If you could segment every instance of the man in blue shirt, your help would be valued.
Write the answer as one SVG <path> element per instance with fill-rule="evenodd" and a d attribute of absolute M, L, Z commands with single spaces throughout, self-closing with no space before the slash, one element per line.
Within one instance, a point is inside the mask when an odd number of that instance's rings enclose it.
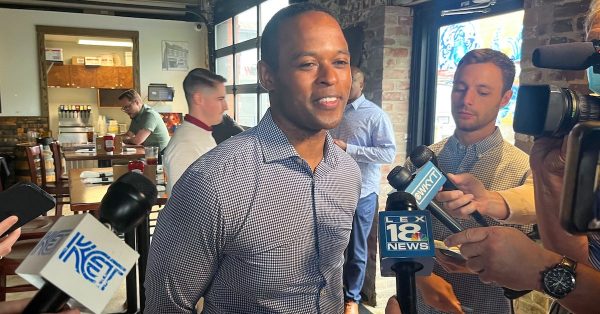
<path fill-rule="evenodd" d="M 261 41 L 261 60 L 258 65 L 261 85 L 268 91 L 271 107 L 257 126 L 222 143 L 189 166 L 174 187 L 174 192 L 165 208 L 160 213 L 150 249 L 145 285 L 147 298 L 145 313 L 195 313 L 198 300 L 204 296 L 203 313 L 343 313 L 342 268 L 344 250 L 348 243 L 354 212 L 360 193 L 360 171 L 355 162 L 334 143 L 327 130 L 336 127 L 341 121 L 351 85 L 350 58 L 347 45 L 339 23 L 322 7 L 307 2 L 289 6 L 276 13 L 266 26 Z"/>
<path fill-rule="evenodd" d="M 394 161 L 396 149 L 392 125 L 388 117 L 380 107 L 365 98 L 362 92 L 364 85 L 364 74 L 359 68 L 352 66 L 352 86 L 350 92 L 349 100 L 344 113 L 344 118 L 339 126 L 330 132 L 336 144 L 348 153 L 358 164 L 361 171 L 362 179 L 361 193 L 354 218 L 350 240 L 347 250 L 347 257 L 344 268 L 344 280 L 346 305 L 345 314 L 358 313 L 358 303 L 361 299 L 361 291 L 365 277 L 368 251 L 367 240 L 378 205 L 378 197 L 381 174 L 380 169 L 382 164 L 388 164 Z"/>

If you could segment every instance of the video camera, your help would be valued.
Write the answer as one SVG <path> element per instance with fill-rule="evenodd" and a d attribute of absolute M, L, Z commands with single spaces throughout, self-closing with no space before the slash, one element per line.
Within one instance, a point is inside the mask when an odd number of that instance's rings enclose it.
<path fill-rule="evenodd" d="M 521 85 L 518 93 L 513 126 L 515 132 L 536 136 L 547 136 L 560 137 L 569 134 L 567 154 L 563 185 L 562 203 L 560 213 L 562 226 L 571 233 L 581 233 L 600 230 L 600 166 L 599 162 L 600 142 L 600 41 L 549 45 L 535 49 L 532 60 L 535 67 L 563 70 L 587 70 L 589 87 L 591 94 L 583 94 L 568 88 L 563 88 L 550 85 Z"/>

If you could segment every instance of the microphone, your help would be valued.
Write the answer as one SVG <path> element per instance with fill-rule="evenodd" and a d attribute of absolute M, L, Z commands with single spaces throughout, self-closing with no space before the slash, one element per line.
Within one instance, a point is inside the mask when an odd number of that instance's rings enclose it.
<path fill-rule="evenodd" d="M 411 161 L 417 168 L 421 168 L 426 162 L 431 161 L 435 167 L 439 167 L 435 153 L 428 147 L 424 145 L 421 145 L 414 149 L 409 156 Z M 482 215 L 477 211 L 473 211 L 470 215 L 478 224 L 484 227 L 488 227 L 489 225 Z M 458 188 L 451 180 L 447 179 L 443 186 L 445 190 L 450 191 L 454 190 L 458 190 Z M 441 170 L 440 170 L 446 179 L 448 175 Z"/>
<path fill-rule="evenodd" d="M 464 230 L 461 224 L 434 202 L 431 201 L 435 195 L 444 183 L 446 179 L 443 175 L 431 162 L 427 162 L 425 167 L 421 167 L 417 173 L 413 175 L 407 168 L 400 166 L 396 166 L 387 176 L 388 183 L 394 188 L 399 191 L 405 191 L 415 196 L 419 208 L 429 210 L 432 215 L 452 232 L 457 233 Z"/>
<path fill-rule="evenodd" d="M 594 40 L 594 42 L 580 42 L 557 44 L 539 47 L 534 50 L 532 57 L 532 61 L 535 67 L 543 68 L 565 70 L 584 70 L 596 64 L 600 64 L 600 54 L 596 48 L 597 44 Z"/>
<path fill-rule="evenodd" d="M 428 211 L 418 210 L 417 202 L 414 196 L 404 191 L 397 191 L 388 195 L 385 211 L 379 213 L 380 253 L 380 268 L 382 277 L 396 277 L 396 296 L 402 313 L 417 313 L 416 290 L 416 284 L 415 275 L 429 276 L 433 268 L 434 249 L 431 219 Z"/>
<path fill-rule="evenodd" d="M 418 207 L 421 209 L 427 209 L 445 226 L 454 233 L 462 232 L 465 229 L 456 220 L 441 208 L 431 201 L 440 188 L 444 185 L 446 178 L 439 169 L 435 167 L 431 161 L 427 161 L 415 174 L 411 174 L 407 169 L 401 166 L 397 166 L 389 173 L 387 178 L 389 183 L 397 190 L 403 190 L 414 196 Z M 527 290 L 521 291 L 517 291 L 503 287 L 504 294 L 507 298 L 512 300 L 531 292 Z M 383 236 L 380 231 L 380 238 L 383 239 Z M 380 214 L 380 223 L 382 218 Z"/>
<path fill-rule="evenodd" d="M 157 190 L 153 183 L 141 174 L 127 173 L 112 184 L 101 201 L 100 210 L 101 223 L 90 214 L 77 215 L 61 217 L 46 234 L 17 269 L 16 273 L 40 289 L 24 310 L 25 314 L 35 313 L 58 312 L 72 298 L 94 313 L 101 313 L 139 257 L 138 253 L 116 236 L 110 229 L 120 233 L 131 231 L 149 212 L 157 197 Z"/>

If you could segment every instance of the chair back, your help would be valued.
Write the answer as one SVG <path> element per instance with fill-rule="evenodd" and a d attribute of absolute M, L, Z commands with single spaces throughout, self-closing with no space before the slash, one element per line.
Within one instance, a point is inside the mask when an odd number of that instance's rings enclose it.
<path fill-rule="evenodd" d="M 51 149 L 54 160 L 54 165 L 56 181 L 60 181 L 64 180 L 63 175 L 64 177 L 64 169 L 62 161 L 63 160 L 60 142 L 57 140 L 50 142 L 50 149 Z"/>
<path fill-rule="evenodd" d="M 31 182 L 39 186 L 46 186 L 45 166 L 45 162 L 44 157 L 42 151 L 41 145 L 32 146 L 26 147 L 26 153 L 29 167 L 30 175 Z M 40 174 L 38 178 L 37 165 L 35 161 L 36 158 L 39 159 Z"/>

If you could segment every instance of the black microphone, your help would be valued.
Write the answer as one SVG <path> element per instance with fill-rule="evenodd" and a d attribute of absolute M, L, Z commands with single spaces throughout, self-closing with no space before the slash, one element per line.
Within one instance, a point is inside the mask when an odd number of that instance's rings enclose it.
<path fill-rule="evenodd" d="M 435 154 L 428 146 L 422 145 L 414 149 L 409 156 L 411 161 L 417 168 L 421 168 L 426 163 L 430 161 L 441 171 L 446 178 L 448 178 L 446 173 L 439 169 L 439 165 Z M 484 227 L 488 227 L 489 225 L 482 215 L 477 211 L 473 211 L 470 215 L 478 224 Z M 451 180 L 447 179 L 444 184 L 444 190 L 452 191 L 453 190 L 458 190 L 458 188 Z"/>
<path fill-rule="evenodd" d="M 408 192 L 396 191 L 388 195 L 385 211 L 379 213 L 380 253 L 380 259 L 381 275 L 385 277 L 392 276 L 396 278 L 396 296 L 402 313 L 417 313 L 417 299 L 415 275 L 430 276 L 433 268 L 434 249 L 431 223 L 429 212 L 419 210 L 415 197 Z"/>
<path fill-rule="evenodd" d="M 387 178 L 388 183 L 395 189 L 399 191 L 405 190 L 415 177 L 415 174 L 411 173 L 407 168 L 401 166 L 397 166 L 391 170 L 388 175 Z M 432 202 L 427 205 L 427 210 L 431 212 L 433 216 L 451 231 L 454 233 L 462 232 L 464 229 L 461 224 L 457 221 L 437 204 Z"/>
<path fill-rule="evenodd" d="M 77 271 L 68 265 L 69 257 L 67 248 L 61 249 L 64 243 L 72 244 L 83 243 L 87 246 L 87 250 L 97 250 L 96 256 L 102 256 L 106 254 L 116 254 L 115 251 L 132 250 L 112 233 L 107 234 L 117 240 L 109 244 L 110 239 L 104 238 L 102 243 L 93 243 L 91 239 L 96 225 L 101 225 L 96 219 L 91 219 L 95 225 L 91 225 L 87 214 L 61 217 L 55 224 L 58 229 L 52 228 L 23 262 L 24 271 L 17 270 L 17 274 L 36 275 L 42 278 L 45 282 L 41 289 L 32 299 L 24 310 L 24 314 L 51 313 L 59 312 L 71 297 L 94 312 L 102 309 L 110 299 L 113 291 L 108 294 L 110 281 L 117 277 L 117 273 L 122 276 L 128 272 L 126 264 L 132 257 L 123 258 L 107 255 L 106 259 L 87 260 L 87 256 L 78 257 L 76 261 Z M 100 204 L 100 221 L 108 228 L 117 233 L 128 232 L 135 228 L 150 212 L 152 205 L 156 203 L 157 195 L 156 186 L 148 179 L 140 174 L 129 172 L 122 176 L 109 187 Z M 39 264 L 40 255 L 44 257 L 43 264 L 55 263 L 59 260 L 63 266 L 54 272 L 63 274 L 62 278 L 51 278 L 41 273 L 30 274 L 31 269 L 26 260 L 31 259 L 31 264 Z M 84 294 L 80 291 L 89 287 L 74 288 L 61 290 L 58 286 L 63 284 L 59 281 L 69 280 L 87 275 L 89 277 L 95 275 L 100 278 L 94 281 L 87 278 L 86 285 L 90 280 L 92 289 L 97 289 L 97 294 Z M 106 266 L 91 273 L 80 274 L 80 262 L 85 268 L 88 263 Z M 109 275 L 100 273 L 107 267 L 113 270 Z M 104 252 L 96 249 L 108 248 L 111 250 Z M 77 246 L 73 250 L 78 251 Z M 101 227 L 100 230 L 107 230 Z M 137 259 L 137 252 L 134 258 Z M 102 298 L 102 302 L 97 301 Z M 131 253 L 122 253 L 126 255 Z"/>
<path fill-rule="evenodd" d="M 600 64 L 600 54 L 598 51 L 596 42 L 575 42 L 573 43 L 566 43 L 543 46 L 535 49 L 532 56 L 532 61 L 535 67 L 543 68 L 565 70 L 584 70 L 596 64 Z"/>

